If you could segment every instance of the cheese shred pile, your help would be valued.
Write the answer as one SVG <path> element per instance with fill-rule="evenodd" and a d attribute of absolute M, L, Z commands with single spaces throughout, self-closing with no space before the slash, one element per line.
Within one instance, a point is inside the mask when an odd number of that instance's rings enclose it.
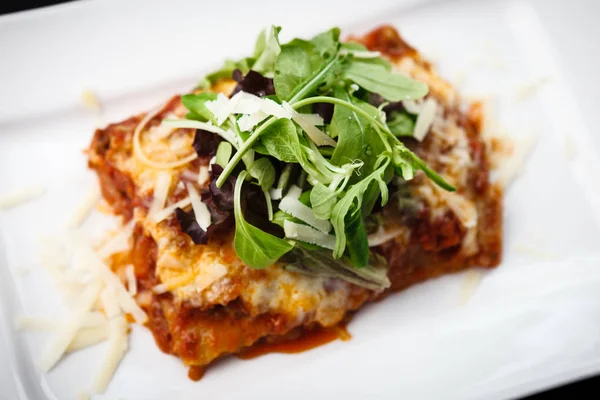
<path fill-rule="evenodd" d="M 133 266 L 128 264 L 124 269 L 125 283 L 115 274 L 105 260 L 125 248 L 133 230 L 133 223 L 128 223 L 111 239 L 97 250 L 79 232 L 71 231 L 64 242 L 45 243 L 46 247 L 53 246 L 54 261 L 51 269 L 54 282 L 65 296 L 65 303 L 73 305 L 64 319 L 48 318 L 22 317 L 15 321 L 18 329 L 51 332 L 53 336 L 46 345 L 38 365 L 41 371 L 47 372 L 54 368 L 66 354 L 106 341 L 107 347 L 104 358 L 97 371 L 92 386 L 92 393 L 103 393 L 128 348 L 129 316 L 138 324 L 144 324 L 147 320 L 147 315 L 137 304 L 134 297 L 137 293 L 137 283 Z M 88 213 L 91 205 L 96 203 L 97 196 L 90 195 L 84 205 L 67 226 L 78 226 Z M 73 294 L 77 300 L 72 302 Z M 162 203 L 159 208 L 165 207 Z"/>

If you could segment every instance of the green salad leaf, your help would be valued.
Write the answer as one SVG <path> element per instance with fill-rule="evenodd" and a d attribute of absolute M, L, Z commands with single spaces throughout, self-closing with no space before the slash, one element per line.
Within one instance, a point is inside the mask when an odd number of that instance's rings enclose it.
<path fill-rule="evenodd" d="M 366 90 L 380 95 L 387 100 L 395 102 L 405 100 L 413 100 L 423 98 L 428 92 L 428 86 L 425 84 L 407 77 L 399 73 L 395 73 L 378 64 L 361 60 L 352 60 L 345 70 L 345 77 L 354 82 Z"/>
<path fill-rule="evenodd" d="M 405 112 L 397 112 L 392 112 L 390 116 L 388 117 L 387 124 L 393 134 L 397 137 L 411 136 L 414 131 L 415 123 L 413 119 Z"/>
<path fill-rule="evenodd" d="M 274 83 L 276 93 L 279 98 L 284 100 L 288 100 L 296 87 L 297 87 L 311 76 L 313 72 L 313 67 L 311 64 L 311 53 L 296 45 L 285 45 L 282 49 L 275 66 Z"/>
<path fill-rule="evenodd" d="M 272 265 L 276 262 L 285 254 L 291 250 L 294 246 L 287 241 L 279 238 L 263 231 L 249 224 L 244 218 L 241 207 L 241 192 L 244 181 L 247 175 L 247 171 L 242 171 L 236 180 L 234 199 L 234 214 L 236 222 L 234 242 L 234 247 L 237 254 L 244 263 L 253 268 L 260 269 L 266 268 Z"/>
<path fill-rule="evenodd" d="M 238 69 L 243 73 L 241 74 L 246 74 L 251 68 L 254 63 L 255 59 L 253 58 L 245 58 L 238 61 L 226 60 L 223 66 L 219 69 L 207 75 L 197 84 L 196 89 L 210 89 L 212 85 L 216 82 L 221 79 L 231 78 L 234 70 Z"/>
<path fill-rule="evenodd" d="M 260 158 L 252 163 L 252 164 L 248 170 L 249 175 L 258 181 L 257 182 L 263 191 L 268 191 L 273 185 L 275 181 L 275 170 L 272 164 L 268 158 Z"/>
<path fill-rule="evenodd" d="M 387 202 L 388 192 L 387 186 L 384 180 L 385 172 L 390 160 L 384 156 L 379 157 L 381 165 L 372 173 L 348 189 L 346 193 L 337 203 L 332 211 L 332 216 L 331 220 L 336 236 L 336 244 L 333 253 L 334 258 L 340 258 L 346 249 L 347 241 L 346 221 L 351 221 L 353 218 L 352 214 L 360 214 L 363 195 L 368 189 L 370 184 L 374 182 L 378 184 L 379 189 L 381 192 L 381 203 L 383 206 Z M 358 238 L 363 236 L 359 234 Z"/>
<path fill-rule="evenodd" d="M 288 254 L 291 260 L 285 267 L 287 270 L 319 277 L 342 279 L 358 286 L 364 287 L 371 290 L 375 290 L 379 291 L 388 288 L 391 284 L 387 275 L 388 269 L 385 260 L 380 256 L 372 252 L 368 253 L 369 262 L 364 268 L 354 268 L 347 258 L 334 259 L 329 251 L 321 249 L 315 246 L 309 246 L 305 244 L 299 244 Z"/>
<path fill-rule="evenodd" d="M 316 218 L 324 220 L 329 220 L 334 207 L 337 202 L 338 193 L 334 190 L 333 190 L 319 182 L 312 188 L 310 195 L 310 202 Z"/>
<path fill-rule="evenodd" d="M 293 122 L 289 119 L 282 118 L 275 121 L 262 133 L 261 141 L 265 148 L 271 156 L 281 161 L 289 163 L 298 163 L 302 157 L 300 143 L 298 137 L 296 128 Z"/>
<path fill-rule="evenodd" d="M 279 42 L 278 35 L 281 29 L 280 27 L 271 26 L 267 34 L 259 36 L 255 49 L 254 56 L 256 59 L 254 63 L 250 66 L 252 70 L 260 73 L 266 77 L 272 78 L 275 68 L 275 64 L 279 55 L 281 50 Z"/>
<path fill-rule="evenodd" d="M 189 111 L 189 112 L 185 118 L 197 120 L 205 122 L 207 121 L 211 121 L 215 123 L 215 118 L 212 112 L 206 108 L 206 102 L 214 100 L 217 98 L 217 94 L 210 92 L 202 92 L 197 94 L 191 94 L 183 95 L 181 99 L 183 104 Z"/>
<path fill-rule="evenodd" d="M 219 144 L 215 157 L 215 162 L 222 167 L 226 166 L 231 156 L 233 150 L 232 145 L 228 142 L 224 141 L 220 143 Z"/>

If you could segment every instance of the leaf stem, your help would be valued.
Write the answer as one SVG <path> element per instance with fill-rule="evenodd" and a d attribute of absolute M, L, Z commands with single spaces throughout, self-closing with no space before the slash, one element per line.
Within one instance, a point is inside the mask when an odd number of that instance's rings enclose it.
<path fill-rule="evenodd" d="M 341 106 L 346 107 L 365 118 L 375 127 L 378 132 L 383 131 L 389 136 L 396 138 L 387 127 L 370 114 L 355 105 L 343 100 L 336 98 L 324 96 L 316 96 L 301 100 L 291 105 L 295 109 L 316 103 L 328 103 Z M 390 152 L 389 144 L 385 139 L 384 143 Z"/>
<path fill-rule="evenodd" d="M 338 58 L 334 56 L 334 58 L 321 68 L 321 70 L 311 78 L 311 79 L 301 86 L 300 90 L 294 94 L 289 100 L 288 103 L 292 104 L 301 100 L 319 85 L 321 80 L 334 65 L 338 62 Z"/>
<path fill-rule="evenodd" d="M 216 186 L 220 188 L 247 151 L 255 144 L 261 134 L 265 130 L 278 119 L 275 117 L 270 117 L 269 119 L 250 135 L 250 137 L 243 143 L 235 154 L 231 159 L 222 172 L 216 182 Z"/>

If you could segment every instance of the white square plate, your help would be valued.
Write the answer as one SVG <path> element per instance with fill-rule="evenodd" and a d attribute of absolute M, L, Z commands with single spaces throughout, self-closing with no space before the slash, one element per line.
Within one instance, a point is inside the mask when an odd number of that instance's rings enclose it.
<path fill-rule="evenodd" d="M 34 183 L 43 183 L 47 194 L 21 207 L 0 212 L 0 325 L 4 341 L 0 343 L 1 399 L 70 399 L 90 385 L 106 345 L 100 345 L 68 357 L 44 377 L 34 368 L 47 335 L 16 332 L 13 322 L 16 315 L 61 315 L 65 310 L 47 275 L 38 264 L 35 251 L 39 234 L 56 235 L 94 182 L 82 152 L 89 142 L 94 128 L 152 107 L 173 93 L 184 91 L 225 58 L 245 55 L 259 30 L 272 22 L 283 26 L 284 37 L 309 35 L 339 24 L 345 34 L 362 33 L 384 22 L 397 26 L 405 38 L 433 60 L 447 79 L 460 81 L 464 94 L 492 96 L 502 128 L 521 139 L 536 135 L 534 147 L 519 179 L 510 188 L 505 199 L 505 249 L 503 265 L 491 272 L 458 274 L 430 281 L 366 307 L 348 325 L 354 339 L 293 356 L 273 354 L 249 362 L 230 358 L 212 367 L 200 383 L 191 382 L 181 361 L 158 351 L 148 330 L 136 326 L 130 339 L 130 350 L 106 392 L 97 399 L 256 398 L 404 398 L 489 399 L 513 397 L 600 371 L 600 213 L 598 136 L 591 136 L 586 126 L 597 126 L 593 97 L 600 82 L 586 79 L 586 74 L 600 69 L 598 53 L 591 53 L 600 28 L 581 17 L 600 12 L 596 1 L 456 1 L 450 2 L 371 0 L 364 2 L 304 0 L 300 2 L 243 2 L 139 1 L 79 2 L 0 18 L 0 194 Z M 84 109 L 79 96 L 85 88 L 95 90 L 104 108 L 100 117 Z M 96 215 L 86 223 L 85 231 L 99 236 L 106 218 Z M 523 101 L 525 83 L 544 80 L 540 90 Z"/>

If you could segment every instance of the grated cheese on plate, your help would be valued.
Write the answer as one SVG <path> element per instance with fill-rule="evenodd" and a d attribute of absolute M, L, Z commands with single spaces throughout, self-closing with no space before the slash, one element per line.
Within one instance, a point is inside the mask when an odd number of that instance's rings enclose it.
<path fill-rule="evenodd" d="M 101 199 L 101 194 L 97 185 L 94 188 L 90 190 L 79 206 L 75 211 L 69 220 L 67 224 L 67 229 L 73 229 L 79 227 L 85 220 L 91 212 Z"/>
<path fill-rule="evenodd" d="M 120 316 L 113 319 L 109 322 L 109 334 L 108 347 L 105 360 L 102 364 L 100 369 L 94 380 L 93 387 L 93 391 L 96 393 L 101 393 L 105 391 L 107 386 L 124 354 L 128 347 L 127 338 L 128 340 L 127 334 L 128 326 L 125 317 Z"/>
<path fill-rule="evenodd" d="M 33 185 L 21 188 L 14 191 L 10 193 L 0 196 L 0 210 L 12 208 L 26 203 L 44 194 L 46 189 L 43 185 L 39 184 L 40 185 Z"/>
<path fill-rule="evenodd" d="M 53 368 L 65 353 L 69 345 L 74 338 L 81 327 L 85 318 L 96 302 L 102 288 L 101 282 L 97 281 L 86 287 L 80 298 L 75 309 L 67 322 L 58 333 L 52 341 L 46 348 L 40 362 L 40 367 L 42 371 L 46 372 Z"/>
<path fill-rule="evenodd" d="M 81 93 L 81 99 L 83 103 L 83 104 L 88 110 L 92 111 L 97 112 L 101 111 L 101 106 L 99 101 L 97 97 L 94 92 L 89 89 L 84 89 Z"/>

